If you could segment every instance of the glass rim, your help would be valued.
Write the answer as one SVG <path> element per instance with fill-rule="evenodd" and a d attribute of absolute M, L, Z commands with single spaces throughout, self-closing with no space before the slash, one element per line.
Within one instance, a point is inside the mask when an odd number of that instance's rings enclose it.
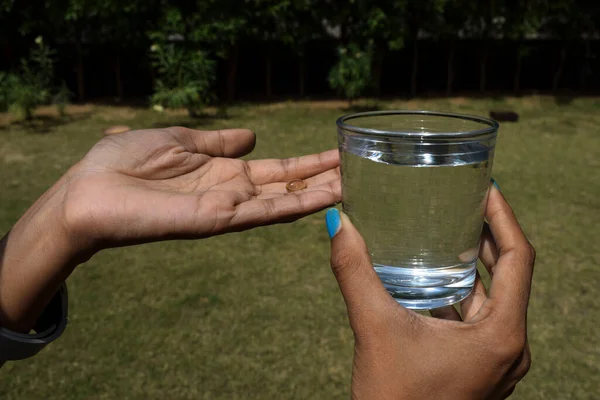
<path fill-rule="evenodd" d="M 432 139 L 476 137 L 496 133 L 499 128 L 499 123 L 492 119 L 468 114 L 464 114 L 449 112 L 444 112 L 420 110 L 379 110 L 347 114 L 340 117 L 336 120 L 336 125 L 341 129 L 361 134 L 374 136 L 387 135 L 413 138 L 424 137 Z M 479 123 L 488 126 L 481 129 L 477 129 L 460 132 L 410 132 L 392 131 L 360 127 L 348 124 L 346 121 L 363 117 L 381 116 L 383 115 L 424 115 L 438 117 L 460 119 Z"/>

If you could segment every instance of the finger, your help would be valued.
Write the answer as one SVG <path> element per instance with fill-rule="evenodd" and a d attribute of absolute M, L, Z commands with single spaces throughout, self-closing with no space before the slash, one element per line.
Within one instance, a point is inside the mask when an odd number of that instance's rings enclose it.
<path fill-rule="evenodd" d="M 302 190 L 309 190 L 317 186 L 328 183 L 336 181 L 340 181 L 340 174 L 338 169 L 336 168 L 324 172 L 309 178 L 303 180 L 306 185 L 306 189 Z M 284 194 L 288 193 L 287 186 L 287 182 L 277 182 L 273 183 L 269 183 L 258 187 L 261 194 L 272 194 L 270 193 Z"/>
<path fill-rule="evenodd" d="M 255 185 L 262 185 L 275 182 L 286 182 L 293 179 L 305 179 L 316 175 L 339 166 L 339 154 L 338 150 L 331 150 L 318 154 L 314 154 L 298 157 L 286 159 L 276 159 L 254 160 L 247 163 L 250 172 L 249 174 L 252 181 Z"/>
<path fill-rule="evenodd" d="M 240 204 L 236 207 L 236 211 L 230 222 L 230 226 L 235 230 L 241 230 L 259 226 L 285 222 L 290 222 L 328 207 L 336 203 L 337 199 L 335 194 L 328 190 L 314 190 L 286 196 L 280 196 L 263 199 L 256 199 L 244 202 Z"/>
<path fill-rule="evenodd" d="M 191 129 L 183 127 L 166 128 L 179 137 L 190 151 L 201 154 L 205 154 L 214 157 L 230 157 L 235 158 L 243 156 L 250 153 L 254 148 L 256 141 L 256 137 L 254 133 L 247 129 L 229 129 L 209 131 L 203 131 Z"/>
<path fill-rule="evenodd" d="M 468 322 L 472 320 L 477 314 L 481 308 L 483 304 L 487 299 L 486 289 L 480 276 L 478 272 L 476 272 L 476 276 L 472 292 L 461 302 L 461 310 L 463 321 Z"/>
<path fill-rule="evenodd" d="M 492 186 L 489 194 L 486 212 L 486 217 L 500 256 L 493 270 L 494 274 L 490 289 L 489 297 L 499 304 L 503 311 L 513 314 L 517 312 L 521 322 L 524 322 L 530 293 L 535 253 L 522 231 L 512 210 L 498 189 Z"/>
<path fill-rule="evenodd" d="M 491 277 L 493 277 L 494 269 L 496 264 L 499 257 L 499 252 L 493 237 L 490 230 L 489 225 L 485 223 L 483 229 L 480 246 L 479 257 L 488 272 Z"/>
<path fill-rule="evenodd" d="M 457 310 L 451 305 L 447 306 L 429 310 L 431 316 L 435 318 L 456 321 L 462 321 L 461 317 Z"/>
<path fill-rule="evenodd" d="M 315 191 L 325 191 L 334 194 L 335 200 L 335 205 L 341 201 L 342 193 L 341 181 L 338 177 L 338 179 L 318 185 L 309 187 L 300 191 L 289 193 L 281 193 L 277 192 L 263 193 L 257 196 L 257 199 L 269 199 L 277 197 L 286 196 L 297 196 L 303 193 Z"/>
<path fill-rule="evenodd" d="M 328 232 L 331 239 L 331 266 L 347 306 L 351 323 L 356 331 L 358 321 L 363 321 L 383 312 L 388 313 L 391 306 L 407 316 L 409 312 L 402 307 L 398 307 L 396 303 L 387 292 L 373 268 L 370 256 L 364 240 L 346 215 L 335 209 L 331 209 L 327 212 L 326 219 Z"/>

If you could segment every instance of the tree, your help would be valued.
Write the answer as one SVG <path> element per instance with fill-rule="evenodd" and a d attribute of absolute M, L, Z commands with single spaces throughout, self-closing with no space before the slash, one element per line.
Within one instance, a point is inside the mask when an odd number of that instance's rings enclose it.
<path fill-rule="evenodd" d="M 160 17 L 160 9 L 156 0 L 129 0 L 125 2 L 118 0 L 97 0 L 93 4 L 94 12 L 98 17 L 98 31 L 93 39 L 95 43 L 106 44 L 112 51 L 112 65 L 115 76 L 115 90 L 116 98 L 120 100 L 124 97 L 124 88 L 121 76 L 121 58 L 126 49 L 138 46 L 148 47 L 147 32 L 155 29 Z"/>
<path fill-rule="evenodd" d="M 191 117 L 197 116 L 199 109 L 211 99 L 211 89 L 214 78 L 214 62 L 207 53 L 196 48 L 195 44 L 186 41 L 184 19 L 180 10 L 176 8 L 167 8 L 164 17 L 159 25 L 161 29 L 150 33 L 150 37 L 154 42 L 151 47 L 153 65 L 159 74 L 156 82 L 155 91 L 152 97 L 152 103 L 159 110 L 166 108 L 186 108 Z"/>
<path fill-rule="evenodd" d="M 589 37 L 590 33 L 595 32 L 595 25 L 594 21 L 598 13 L 598 6 L 597 2 L 589 2 L 581 0 L 554 0 L 548 2 L 547 12 L 542 27 L 543 32 L 550 35 L 558 40 L 560 44 L 558 61 L 553 75 L 552 84 L 552 88 L 553 92 L 557 92 L 559 88 L 569 52 L 569 48 L 575 41 L 579 41 L 584 37 Z"/>
<path fill-rule="evenodd" d="M 415 96 L 417 92 L 417 84 L 419 65 L 419 53 L 418 42 L 420 34 L 426 32 L 430 34 L 435 31 L 436 23 L 443 11 L 445 0 L 424 0 L 420 1 L 408 1 L 405 14 L 407 31 L 406 37 L 412 42 L 412 49 L 413 51 L 412 60 L 410 92 L 411 97 Z"/>
<path fill-rule="evenodd" d="M 244 0 L 205 0 L 196 2 L 195 7 L 190 7 L 188 2 L 182 1 L 185 7 L 191 8 L 183 15 L 187 16 L 185 25 L 188 39 L 197 43 L 211 47 L 216 55 L 227 61 L 227 98 L 228 102 L 235 100 L 237 75 L 239 60 L 239 44 L 243 37 L 248 33 L 250 17 L 253 8 L 248 6 Z"/>
<path fill-rule="evenodd" d="M 445 43 L 447 49 L 446 76 L 446 95 L 449 96 L 452 94 L 455 71 L 456 50 L 459 39 L 464 35 L 467 24 L 470 17 L 471 5 L 471 0 L 446 0 L 437 5 L 442 9 L 441 13 L 438 13 L 438 17 L 433 20 L 432 25 L 431 33 L 435 39 Z"/>
<path fill-rule="evenodd" d="M 340 47 L 338 51 L 339 55 L 338 61 L 331 70 L 329 76 L 329 83 L 331 87 L 344 95 L 348 100 L 350 107 L 353 100 L 362 95 L 372 82 L 371 77 L 372 48 L 361 49 L 357 44 L 352 43 L 345 47 Z"/>
<path fill-rule="evenodd" d="M 93 0 L 68 0 L 63 14 L 59 13 L 54 19 L 61 21 L 56 24 L 60 34 L 68 40 L 74 42 L 76 53 L 76 65 L 75 69 L 77 77 L 78 98 L 80 102 L 85 100 L 85 69 L 83 55 L 84 57 L 84 41 L 85 33 L 90 32 L 96 32 L 98 27 L 97 20 L 97 14 Z M 88 44 L 91 39 L 87 39 Z M 90 35 L 89 38 L 96 35 Z"/>
<path fill-rule="evenodd" d="M 466 26 L 466 30 L 470 36 L 476 37 L 480 43 L 479 76 L 479 91 L 485 92 L 487 85 L 487 74 L 488 60 L 492 38 L 496 38 L 501 36 L 506 17 L 502 13 L 506 10 L 503 6 L 503 0 L 483 0 L 468 2 L 472 7 L 469 11 L 469 18 Z"/>
<path fill-rule="evenodd" d="M 293 10 L 290 14 L 289 12 L 286 22 L 284 33 L 282 36 L 283 43 L 289 47 L 296 56 L 298 60 L 298 93 L 301 98 L 305 95 L 306 79 L 306 61 L 307 56 L 306 52 L 307 46 L 311 41 L 324 37 L 324 28 L 321 20 L 316 12 L 318 0 L 295 0 Z"/>
<path fill-rule="evenodd" d="M 522 60 L 529 53 L 530 49 L 524 42 L 525 36 L 537 33 L 541 26 L 545 10 L 545 0 L 506 0 L 506 22 L 503 31 L 505 37 L 516 42 L 516 57 L 515 68 L 513 78 L 513 90 L 516 95 L 520 94 L 521 88 L 521 80 Z"/>
<path fill-rule="evenodd" d="M 14 73 L 0 73 L 0 108 L 8 108 L 17 118 L 32 119 L 34 110 L 40 105 L 48 103 L 53 94 L 57 94 L 60 101 L 69 101 L 64 97 L 69 95 L 60 87 L 57 92 L 53 85 L 54 60 L 55 52 L 45 44 L 43 38 L 40 36 L 35 39 L 35 45 L 27 59 L 22 59 L 20 68 Z M 64 111 L 64 107 L 59 107 L 59 111 Z"/>
<path fill-rule="evenodd" d="M 396 0 L 380 0 L 374 3 L 366 2 L 361 3 L 365 9 L 360 11 L 365 13 L 364 17 L 357 20 L 364 22 L 364 27 L 359 27 L 367 41 L 373 44 L 373 86 L 376 96 L 380 95 L 382 71 L 385 57 L 388 51 L 399 50 L 404 48 L 407 25 L 404 15 L 408 3 L 404 0 L 400 1 Z"/>
<path fill-rule="evenodd" d="M 322 4 L 320 13 L 324 18 L 330 32 L 334 32 L 342 47 L 347 46 L 350 42 L 360 47 L 368 46 L 372 51 L 372 86 L 377 96 L 380 92 L 382 71 L 385 54 L 390 50 L 398 50 L 404 47 L 405 41 L 407 19 L 405 17 L 406 5 L 408 0 L 357 0 L 349 2 L 341 2 L 333 0 L 325 0 Z"/>
<path fill-rule="evenodd" d="M 57 1 L 33 2 L 24 5 L 21 11 L 24 16 L 21 28 L 22 35 L 32 33 L 42 35 L 46 38 L 53 38 L 71 44 L 74 49 L 78 99 L 81 101 L 85 100 L 85 70 L 84 61 L 85 45 L 92 43 L 101 31 L 99 7 L 103 4 L 103 0 L 55 0 Z"/>
<path fill-rule="evenodd" d="M 268 99 L 272 94 L 272 69 L 273 47 L 275 42 L 286 39 L 287 30 L 288 30 L 289 19 L 293 18 L 294 4 L 291 0 L 285 0 L 281 1 L 273 0 L 255 0 L 248 13 L 250 32 L 253 37 L 263 43 L 266 48 L 265 65 L 265 94 Z"/>
<path fill-rule="evenodd" d="M 270 44 L 279 42 L 290 48 L 298 60 L 298 91 L 300 96 L 304 96 L 305 92 L 306 74 L 305 69 L 306 45 L 312 40 L 322 37 L 324 28 L 318 16 L 318 0 L 288 0 L 284 1 L 260 0 L 256 2 L 258 7 L 252 16 L 253 20 L 252 26 L 257 28 L 255 32 L 255 37 L 267 43 L 267 54 L 265 68 L 266 94 L 269 98 L 271 94 L 272 50 Z"/>

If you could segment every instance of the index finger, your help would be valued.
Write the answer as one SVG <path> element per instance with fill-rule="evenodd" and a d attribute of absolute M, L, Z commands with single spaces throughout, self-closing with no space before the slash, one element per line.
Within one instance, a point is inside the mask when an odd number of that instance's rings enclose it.
<path fill-rule="evenodd" d="M 254 148 L 256 141 L 255 133 L 247 129 L 228 129 L 208 131 L 203 131 L 182 127 L 172 127 L 163 129 L 180 139 L 182 144 L 191 151 L 196 153 L 208 155 L 212 157 L 241 157 L 250 153 Z"/>
<path fill-rule="evenodd" d="M 248 161 L 248 165 L 252 182 L 257 185 L 267 184 L 267 183 L 288 181 L 294 179 L 305 179 L 339 166 L 339 151 L 336 149 L 320 153 L 285 159 L 268 159 Z"/>
<path fill-rule="evenodd" d="M 489 298 L 494 301 L 503 312 L 508 312 L 512 315 L 516 314 L 523 317 L 523 323 L 525 317 L 529 299 L 535 256 L 535 251 L 525 236 L 511 208 L 498 189 L 492 186 L 490 190 L 486 211 L 486 216 L 488 220 L 490 229 L 499 252 L 499 258 L 494 268 L 492 281 L 490 289 Z"/>

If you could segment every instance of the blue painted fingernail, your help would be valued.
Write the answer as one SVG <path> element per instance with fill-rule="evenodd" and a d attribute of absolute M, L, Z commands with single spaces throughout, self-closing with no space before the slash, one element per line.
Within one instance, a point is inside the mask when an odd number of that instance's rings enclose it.
<path fill-rule="evenodd" d="M 330 238 L 333 238 L 338 232 L 341 226 L 340 214 L 338 210 L 334 208 L 332 208 L 327 211 L 326 216 L 326 225 L 328 233 Z"/>
<path fill-rule="evenodd" d="M 495 178 L 491 178 L 491 181 L 494 186 L 500 191 L 501 191 L 501 190 L 498 184 L 494 179 Z"/>

